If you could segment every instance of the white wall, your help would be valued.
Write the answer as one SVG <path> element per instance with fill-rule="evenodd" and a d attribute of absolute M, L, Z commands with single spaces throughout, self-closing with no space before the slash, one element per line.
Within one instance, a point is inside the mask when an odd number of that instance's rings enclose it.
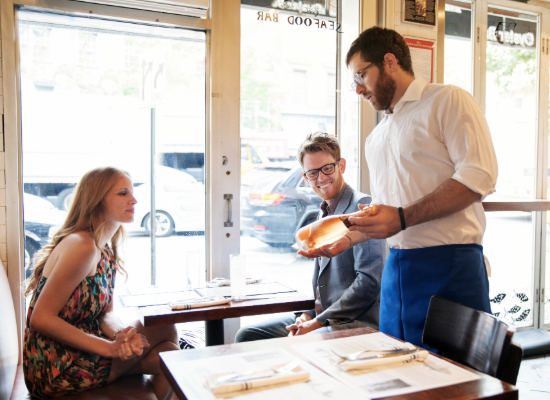
<path fill-rule="evenodd" d="M 394 29 L 403 36 L 408 36 L 422 39 L 437 40 L 438 26 L 433 27 L 412 23 L 403 22 L 402 12 L 403 10 L 403 0 L 394 0 L 394 10 L 392 14 L 388 16 L 388 28 L 392 28 Z M 437 59 L 437 52 L 434 48 L 434 81 L 436 81 L 438 60 Z M 393 21 L 391 20 L 391 16 L 393 16 Z M 389 8 L 388 12 L 392 12 Z M 436 19 L 437 17 L 437 9 L 436 11 Z M 438 0 L 443 1 L 445 0 Z"/>
<path fill-rule="evenodd" d="M 6 219 L 6 193 L 5 184 L 6 180 L 5 175 L 5 156 L 3 126 L 3 124 L 0 124 L 0 258 L 7 270 L 7 242 Z M 3 82 L 2 71 L 0 67 L 0 111 L 3 116 L 3 104 L 2 85 Z M 1 48 L 1 37 L 0 39 L 0 50 Z M 0 55 L 0 66 L 2 61 Z"/>

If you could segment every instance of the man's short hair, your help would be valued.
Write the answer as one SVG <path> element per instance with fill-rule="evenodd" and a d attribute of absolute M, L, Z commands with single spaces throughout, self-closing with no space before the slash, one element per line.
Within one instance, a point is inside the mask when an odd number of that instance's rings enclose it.
<path fill-rule="evenodd" d="M 393 54 L 396 58 L 400 67 L 406 72 L 414 77 L 414 72 L 412 66 L 412 62 L 409 48 L 403 37 L 400 34 L 393 30 L 377 27 L 371 27 L 361 33 L 358 37 L 352 44 L 346 56 L 346 65 L 349 65 L 351 59 L 356 53 L 360 52 L 362 59 L 366 62 L 372 62 L 380 65 L 383 63 L 385 54 L 389 53 Z"/>
<path fill-rule="evenodd" d="M 314 132 L 316 133 L 309 134 L 299 147 L 297 157 L 300 164 L 303 168 L 303 157 L 307 154 L 316 153 L 322 151 L 326 152 L 336 160 L 341 159 L 341 153 L 339 144 L 336 137 L 324 132 Z"/>

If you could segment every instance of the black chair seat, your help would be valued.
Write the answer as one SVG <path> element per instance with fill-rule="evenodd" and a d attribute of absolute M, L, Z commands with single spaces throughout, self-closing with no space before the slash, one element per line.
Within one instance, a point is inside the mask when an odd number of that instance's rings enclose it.
<path fill-rule="evenodd" d="M 514 332 L 504 323 L 492 315 L 434 295 L 431 299 L 423 334 L 423 343 L 441 352 L 445 357 L 512 384 L 516 383 L 522 356 L 522 348 L 511 341 Z"/>
<path fill-rule="evenodd" d="M 531 330 L 518 332 L 514 335 L 514 341 L 523 348 L 523 358 L 532 357 L 550 354 L 550 332 L 543 329 L 535 329 Z"/>

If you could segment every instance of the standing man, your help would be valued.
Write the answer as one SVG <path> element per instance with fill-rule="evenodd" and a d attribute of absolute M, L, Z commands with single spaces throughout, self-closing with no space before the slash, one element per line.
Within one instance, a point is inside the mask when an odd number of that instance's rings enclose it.
<path fill-rule="evenodd" d="M 402 36 L 392 30 L 373 27 L 363 32 L 352 44 L 346 60 L 354 75 L 353 86 L 358 94 L 376 110 L 385 112 L 384 118 L 365 141 L 365 152 L 369 170 L 373 203 L 380 204 L 380 212 L 375 216 L 349 218 L 356 226 L 351 228 L 354 244 L 365 240 L 387 238 L 390 249 L 382 280 L 380 318 L 380 331 L 420 346 L 430 297 L 438 295 L 476 309 L 490 313 L 488 279 L 481 245 L 486 223 L 481 201 L 494 191 L 497 178 L 497 162 L 488 126 L 481 107 L 471 95 L 458 87 L 427 83 L 421 78 L 415 79 L 409 49 Z M 345 238 L 331 246 L 327 246 L 316 253 L 330 256 L 338 254 L 349 245 Z"/>
<path fill-rule="evenodd" d="M 333 258 L 316 258 L 313 276 L 313 288 L 315 295 L 315 309 L 297 315 L 290 313 L 282 317 L 259 324 L 243 328 L 237 332 L 235 341 L 239 342 L 305 334 L 311 332 L 321 332 L 362 327 L 378 328 L 379 322 L 380 281 L 386 253 L 386 240 L 372 240 L 353 247 L 349 238 L 347 248 L 339 255 Z M 367 205 L 372 201 L 370 197 L 353 189 L 345 183 L 343 176 L 346 166 L 346 160 L 341 158 L 339 144 L 336 138 L 325 133 L 318 132 L 308 136 L 299 148 L 298 159 L 303 169 L 303 176 L 317 195 L 322 198 L 320 217 L 351 213 L 359 210 L 359 205 Z"/>

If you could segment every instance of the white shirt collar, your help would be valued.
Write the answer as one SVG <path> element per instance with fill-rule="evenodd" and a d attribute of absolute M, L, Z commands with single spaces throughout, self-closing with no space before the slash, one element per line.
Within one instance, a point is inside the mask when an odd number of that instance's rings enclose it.
<path fill-rule="evenodd" d="M 413 101 L 418 101 L 421 97 L 425 87 L 427 83 L 423 78 L 419 77 L 413 80 L 406 90 L 403 96 L 398 102 L 394 108 L 393 114 L 402 107 L 404 102 Z"/>

